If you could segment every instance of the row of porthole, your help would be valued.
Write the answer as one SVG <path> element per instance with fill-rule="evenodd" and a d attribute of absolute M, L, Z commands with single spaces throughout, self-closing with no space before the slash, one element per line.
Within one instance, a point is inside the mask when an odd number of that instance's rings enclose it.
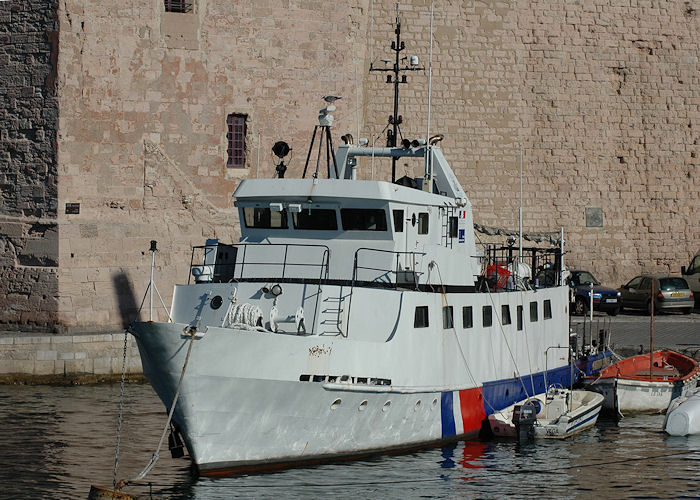
<path fill-rule="evenodd" d="M 333 401 L 330 406 L 330 410 L 334 410 L 341 406 L 342 400 L 339 398 Z M 366 411 L 368 404 L 368 400 L 363 400 L 358 407 L 358 411 Z M 382 412 L 387 412 L 391 405 L 391 401 L 386 401 L 382 407 Z M 417 411 L 421 408 L 422 404 L 421 400 L 418 400 L 414 406 L 414 411 Z M 437 398 L 434 398 L 432 402 L 432 408 L 436 407 L 438 402 Z"/>

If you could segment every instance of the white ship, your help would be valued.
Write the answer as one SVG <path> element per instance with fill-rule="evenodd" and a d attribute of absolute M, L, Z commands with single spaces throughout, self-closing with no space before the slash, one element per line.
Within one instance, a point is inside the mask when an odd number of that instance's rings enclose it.
<path fill-rule="evenodd" d="M 545 390 L 547 384 L 572 384 L 569 353 L 569 290 L 562 282 L 563 254 L 561 248 L 519 251 L 514 245 L 488 249 L 480 258 L 475 243 L 470 202 L 435 140 L 390 147 L 339 146 L 328 166 L 328 178 L 308 178 L 245 179 L 234 194 L 241 221 L 241 241 L 231 246 L 212 240 L 194 250 L 189 284 L 175 285 L 169 322 L 135 322 L 130 329 L 137 340 L 145 374 L 166 407 L 171 408 L 186 359 L 187 365 L 172 420 L 200 474 L 208 475 L 284 464 L 360 456 L 384 451 L 414 448 L 477 435 L 489 414 Z M 422 177 L 391 182 L 356 179 L 358 169 L 375 160 L 419 161 L 426 168 Z M 544 269 L 556 279 L 553 287 L 534 288 L 532 273 Z M 322 115 L 319 129 L 330 147 L 330 105 Z M 400 70 L 397 50 L 396 79 Z"/>

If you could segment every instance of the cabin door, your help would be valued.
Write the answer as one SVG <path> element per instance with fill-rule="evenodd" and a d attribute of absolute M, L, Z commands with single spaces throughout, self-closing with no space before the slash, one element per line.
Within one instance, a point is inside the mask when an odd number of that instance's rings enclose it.
<path fill-rule="evenodd" d="M 429 214 L 426 208 L 410 208 L 407 214 L 405 232 L 405 245 L 404 264 L 407 270 L 411 272 L 415 277 L 417 282 L 419 277 L 425 272 L 423 265 L 425 260 L 423 255 L 429 235 Z"/>

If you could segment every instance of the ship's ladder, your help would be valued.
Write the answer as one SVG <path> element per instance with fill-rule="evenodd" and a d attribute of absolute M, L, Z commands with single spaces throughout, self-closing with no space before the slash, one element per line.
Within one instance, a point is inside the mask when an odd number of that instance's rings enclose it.
<path fill-rule="evenodd" d="M 321 307 L 319 318 L 319 331 L 320 335 L 343 335 L 344 326 L 343 322 L 346 300 L 350 295 L 350 293 L 344 293 L 344 287 L 341 286 L 336 289 L 334 286 L 334 294 L 323 297 Z M 335 292 L 337 289 L 337 295 Z"/>

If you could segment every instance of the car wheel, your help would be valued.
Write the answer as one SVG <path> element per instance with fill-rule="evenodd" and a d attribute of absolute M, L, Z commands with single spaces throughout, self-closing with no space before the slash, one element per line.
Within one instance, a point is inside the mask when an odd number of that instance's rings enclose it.
<path fill-rule="evenodd" d="M 585 315 L 588 311 L 588 307 L 585 300 L 583 298 L 579 297 L 577 297 L 575 303 L 574 310 L 574 314 L 579 315 Z"/>
<path fill-rule="evenodd" d="M 613 309 L 609 311 L 608 310 L 608 315 L 613 316 L 617 316 L 621 309 L 621 307 L 618 307 Z"/>

